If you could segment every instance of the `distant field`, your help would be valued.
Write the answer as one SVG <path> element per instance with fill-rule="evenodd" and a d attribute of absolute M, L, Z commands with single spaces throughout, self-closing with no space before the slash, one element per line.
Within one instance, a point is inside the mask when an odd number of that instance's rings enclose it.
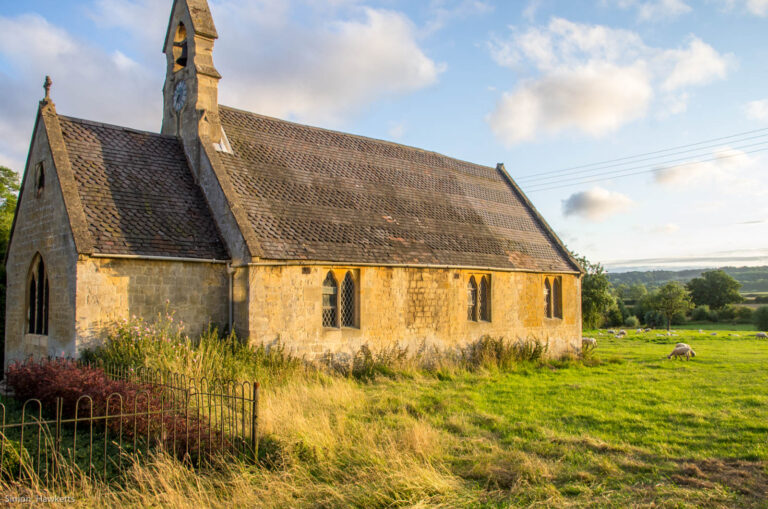
<path fill-rule="evenodd" d="M 673 326 L 674 329 L 687 330 L 700 330 L 698 329 L 714 331 L 716 330 L 731 331 L 756 331 L 756 328 L 754 324 L 734 324 L 724 323 L 702 322 L 692 322 L 681 325 L 677 325 Z"/>

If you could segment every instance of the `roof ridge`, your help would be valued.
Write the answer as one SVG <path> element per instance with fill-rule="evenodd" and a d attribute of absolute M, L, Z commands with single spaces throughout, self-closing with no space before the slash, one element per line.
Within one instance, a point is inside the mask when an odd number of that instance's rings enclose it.
<path fill-rule="evenodd" d="M 145 134 L 170 139 L 179 139 L 174 135 L 161 133 L 118 125 L 75 117 L 59 114 L 58 118 L 77 123 L 96 126 L 109 129 L 125 131 L 140 134 Z"/>
<path fill-rule="evenodd" d="M 404 149 L 433 155 L 472 166 L 478 168 L 489 170 L 496 170 L 494 166 L 487 166 L 443 154 L 438 152 L 387 140 L 323 127 L 305 124 L 299 122 L 287 120 L 276 117 L 253 112 L 247 110 L 219 104 L 219 107 L 233 111 L 297 126 L 302 128 L 345 136 L 373 142 L 385 144 Z"/>

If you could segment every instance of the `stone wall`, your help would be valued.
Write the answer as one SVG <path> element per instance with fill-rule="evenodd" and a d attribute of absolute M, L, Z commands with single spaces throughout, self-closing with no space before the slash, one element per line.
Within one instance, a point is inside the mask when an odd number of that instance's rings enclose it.
<path fill-rule="evenodd" d="M 103 340 L 107 328 L 117 321 L 137 316 L 152 321 L 159 313 L 174 312 L 174 320 L 184 321 L 186 332 L 195 337 L 212 325 L 226 327 L 228 320 L 228 279 L 226 265 L 197 262 L 99 258 L 85 257 L 77 263 L 77 305 L 76 322 L 79 350 Z"/>
<path fill-rule="evenodd" d="M 45 129 L 41 120 L 36 127 L 29 157 L 29 174 L 26 175 L 6 265 L 7 279 L 5 346 L 6 364 L 29 356 L 68 355 L 75 354 L 75 269 L 77 261 L 77 254 L 62 194 L 61 186 L 54 165 Z M 28 280 L 32 261 L 39 252 L 45 265 L 50 289 L 49 336 L 27 335 Z M 45 177 L 42 191 L 38 196 L 35 177 L 36 167 L 42 161 Z"/>
<path fill-rule="evenodd" d="M 563 275 L 563 319 L 545 318 L 544 293 L 544 274 L 516 272 L 482 272 L 448 269 L 353 267 L 250 266 L 248 270 L 250 288 L 249 329 L 246 333 L 252 343 L 272 343 L 279 340 L 297 352 L 315 355 L 328 351 L 350 351 L 365 343 L 376 348 L 396 342 L 403 344 L 417 345 L 423 342 L 445 346 L 462 344 L 487 334 L 509 338 L 536 338 L 549 344 L 549 355 L 557 356 L 580 347 L 581 331 L 580 281 L 577 275 Z M 329 269 L 333 269 L 339 284 L 348 269 L 359 273 L 358 328 L 323 328 L 322 323 L 322 284 Z M 467 317 L 467 286 L 470 275 L 491 274 L 491 322 L 469 321 Z"/>

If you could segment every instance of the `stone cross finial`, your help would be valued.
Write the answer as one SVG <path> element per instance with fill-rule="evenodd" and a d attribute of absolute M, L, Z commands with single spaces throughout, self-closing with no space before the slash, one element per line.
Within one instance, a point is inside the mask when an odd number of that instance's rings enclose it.
<path fill-rule="evenodd" d="M 52 83 L 50 76 L 46 76 L 45 79 L 44 85 L 43 87 L 45 91 L 45 96 L 44 100 L 46 101 L 50 101 L 50 91 Z"/>

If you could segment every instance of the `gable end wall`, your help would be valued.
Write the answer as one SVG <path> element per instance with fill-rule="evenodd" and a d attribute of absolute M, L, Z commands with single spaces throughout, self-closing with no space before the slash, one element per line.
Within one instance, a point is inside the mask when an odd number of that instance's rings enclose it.
<path fill-rule="evenodd" d="M 7 280 L 5 348 L 5 364 L 30 356 L 71 355 L 76 354 L 74 321 L 75 311 L 75 285 L 77 253 L 59 179 L 57 174 L 43 121 L 38 121 L 34 134 L 22 191 L 6 263 Z M 27 290 L 27 278 L 34 255 L 39 252 L 42 256 L 49 280 L 50 294 L 49 334 L 47 338 L 31 337 L 26 334 Z M 45 187 L 41 196 L 37 198 L 34 177 L 36 165 L 43 160 L 45 167 Z"/>

